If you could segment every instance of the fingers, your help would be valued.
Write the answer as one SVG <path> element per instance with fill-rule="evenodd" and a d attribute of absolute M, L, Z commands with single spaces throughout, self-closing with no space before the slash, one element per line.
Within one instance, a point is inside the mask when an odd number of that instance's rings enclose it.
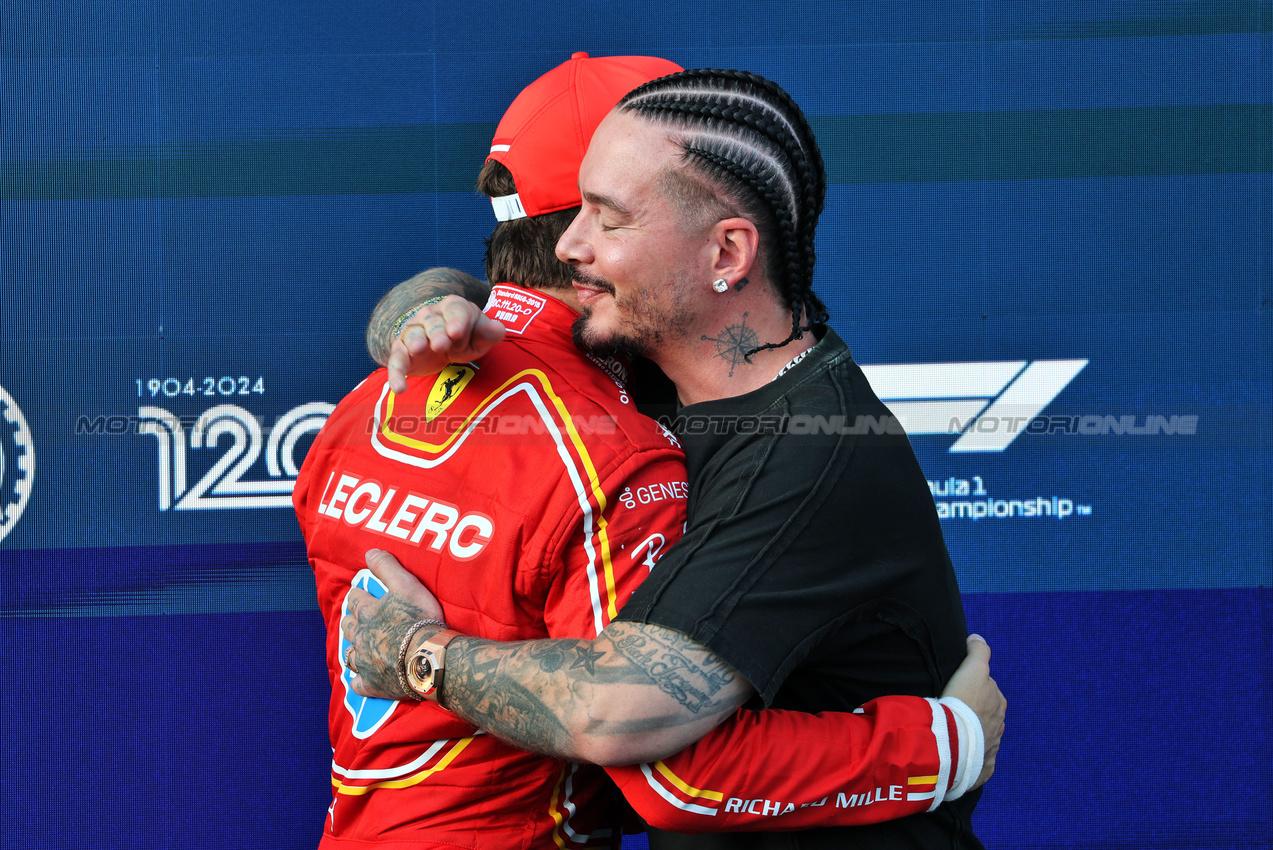
<path fill-rule="evenodd" d="M 496 323 L 488 317 L 475 305 L 456 295 L 450 295 L 440 302 L 422 308 L 412 318 L 400 336 L 406 349 L 413 355 L 424 355 L 430 352 L 441 354 L 464 349 L 472 337 L 491 332 L 489 326 Z"/>
<path fill-rule="evenodd" d="M 393 555 L 383 550 L 374 549 L 365 552 L 365 562 L 375 576 L 390 590 L 397 590 L 403 583 L 404 579 L 413 585 L 418 583 Z"/>
<path fill-rule="evenodd" d="M 396 341 L 390 351 L 387 365 L 388 373 L 388 382 L 392 391 L 396 393 L 402 393 L 406 391 L 408 385 L 406 380 L 411 367 L 411 354 Z"/>
<path fill-rule="evenodd" d="M 353 691 L 361 696 L 368 697 L 376 697 L 378 695 L 366 686 L 362 677 L 355 675 L 349 682 L 350 687 Z"/>
<path fill-rule="evenodd" d="M 393 598 L 415 617 L 445 620 L 441 604 L 431 592 L 391 554 L 382 550 L 371 550 L 366 553 L 366 564 L 390 593 L 386 594 L 385 599 Z"/>
<path fill-rule="evenodd" d="M 445 353 L 453 347 L 455 339 L 462 336 L 464 332 L 460 319 L 448 320 L 444 313 L 439 309 L 442 304 L 425 307 L 412 320 L 400 336 L 406 348 L 414 355 L 426 355 L 430 352 Z M 456 328 L 455 334 L 451 333 L 448 326 L 453 324 Z"/>
<path fill-rule="evenodd" d="M 462 349 L 477 339 L 497 341 L 503 338 L 506 329 L 501 323 L 489 317 L 476 305 L 458 295 L 451 295 L 432 307 L 432 315 L 441 319 L 443 332 L 448 341 L 444 342 L 435 333 L 435 329 L 430 323 L 428 327 L 430 339 L 436 350 Z M 439 344 L 446 345 L 444 349 L 437 348 Z"/>
<path fill-rule="evenodd" d="M 996 743 L 992 752 L 989 748 L 984 757 L 982 770 L 972 786 L 970 790 L 978 788 L 985 784 L 991 777 L 994 773 L 996 757 L 998 746 Z M 354 686 L 356 689 L 360 680 L 354 679 Z"/>
<path fill-rule="evenodd" d="M 487 316 L 475 305 L 457 295 L 450 295 L 440 302 L 422 307 L 403 328 L 391 347 L 388 362 L 390 388 L 397 394 L 407 389 L 406 377 L 436 374 L 448 365 L 478 359 L 504 338 L 506 330 L 503 325 Z"/>
<path fill-rule="evenodd" d="M 437 337 L 443 350 L 435 350 L 433 339 L 424 326 L 413 324 L 405 328 L 391 347 L 387 365 L 390 388 L 396 393 L 406 392 L 407 377 L 435 374 L 445 368 L 450 361 L 447 351 L 451 341 L 443 334 Z M 431 323 L 440 328 L 439 320 L 434 319 Z"/>
<path fill-rule="evenodd" d="M 347 614 L 341 618 L 340 624 L 341 632 L 351 643 L 356 645 L 356 636 L 360 621 L 360 616 L 365 613 L 373 614 L 380 601 L 375 596 L 360 588 L 352 588 L 346 597 L 345 606 Z"/>
<path fill-rule="evenodd" d="M 457 295 L 450 295 L 437 305 L 437 311 L 442 321 L 442 331 L 449 340 L 460 341 L 466 339 L 483 320 L 491 321 L 477 306 Z"/>
<path fill-rule="evenodd" d="M 1004 721 L 1006 706 L 1006 700 L 998 693 L 999 701 L 995 711 L 988 714 L 978 711 L 978 718 L 983 724 L 984 746 L 982 768 L 977 778 L 971 788 L 978 788 L 991 778 L 995 770 L 997 755 L 1005 728 Z M 995 684 L 991 678 L 991 684 Z"/>
<path fill-rule="evenodd" d="M 974 711 L 982 727 L 985 745 L 983 767 L 974 787 L 984 783 L 994 771 L 995 759 L 1003 732 L 1006 709 L 1006 700 L 994 679 L 989 674 L 990 647 L 979 635 L 968 635 L 966 657 L 952 676 L 942 695 L 956 697 Z"/>
<path fill-rule="evenodd" d="M 991 655 L 991 650 L 987 642 L 979 635 L 974 633 L 969 635 L 966 640 L 967 651 L 968 657 L 979 663 L 983 663 L 988 665 Z"/>
<path fill-rule="evenodd" d="M 970 636 L 967 642 L 967 654 L 943 690 L 943 695 L 957 697 L 979 713 L 991 703 L 990 689 L 994 688 L 993 682 L 990 678 L 989 666 L 990 648 L 979 636 Z"/>
<path fill-rule="evenodd" d="M 1000 701 L 998 709 L 987 728 L 983 727 L 985 738 L 985 747 L 983 757 L 983 767 L 977 779 L 972 787 L 977 788 L 984 784 L 993 774 L 995 769 L 997 756 L 1005 726 L 1004 721 L 1006 706 L 1006 700 L 999 694 Z"/>
<path fill-rule="evenodd" d="M 982 769 L 972 788 L 978 788 L 990 779 L 995 770 L 997 755 L 1005 728 L 1006 709 L 1007 701 L 994 679 L 989 676 L 989 661 L 991 653 L 989 646 L 980 635 L 972 634 L 967 637 L 967 655 L 964 665 L 974 664 L 984 668 L 985 677 L 975 704 L 971 702 L 982 724 L 985 743 Z M 965 694 L 970 701 L 972 696 Z"/>
<path fill-rule="evenodd" d="M 352 587 L 346 598 L 346 607 L 350 615 L 355 615 L 357 611 L 365 601 L 375 599 L 372 595 L 362 588 Z"/>
<path fill-rule="evenodd" d="M 506 327 L 501 323 L 482 314 L 474 330 L 474 336 L 484 342 L 493 344 L 502 340 L 506 334 Z"/>

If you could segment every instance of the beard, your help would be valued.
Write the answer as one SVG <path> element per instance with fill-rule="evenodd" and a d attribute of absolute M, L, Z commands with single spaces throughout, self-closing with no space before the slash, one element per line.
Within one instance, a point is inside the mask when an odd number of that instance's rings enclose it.
<path fill-rule="evenodd" d="M 618 296 L 614 285 L 608 280 L 577 268 L 573 272 L 573 279 L 585 285 L 608 293 L 613 299 L 613 310 L 619 327 L 607 329 L 600 328 L 592 321 L 593 309 L 584 305 L 581 314 L 572 325 L 572 337 L 577 347 L 586 352 L 600 358 L 614 357 L 628 359 L 638 356 L 654 359 L 657 351 L 667 339 L 682 336 L 690 324 L 689 317 L 677 298 L 673 310 L 667 310 L 652 302 L 647 292 L 641 291 Z"/>
<path fill-rule="evenodd" d="M 629 360 L 636 356 L 646 354 L 645 348 L 637 340 L 618 334 L 605 335 L 597 329 L 588 327 L 592 312 L 590 308 L 584 307 L 583 312 L 572 324 L 572 338 L 577 348 L 598 358 L 616 358 Z"/>

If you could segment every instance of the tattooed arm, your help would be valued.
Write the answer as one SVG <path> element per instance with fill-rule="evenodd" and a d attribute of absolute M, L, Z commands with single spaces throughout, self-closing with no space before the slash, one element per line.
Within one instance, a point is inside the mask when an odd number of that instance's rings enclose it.
<path fill-rule="evenodd" d="M 459 637 L 448 646 L 442 693 L 446 707 L 492 734 L 525 749 L 569 759 L 604 764 L 625 764 L 658 759 L 680 750 L 705 734 L 754 694 L 751 685 L 706 648 L 672 630 L 646 624 L 614 622 L 593 640 L 553 639 L 511 643 Z M 363 695 L 399 698 L 406 696 L 398 682 L 396 666 L 400 640 L 414 620 L 437 615 L 436 600 L 387 553 L 378 553 L 367 560 L 389 591 L 381 600 L 359 591 L 350 592 L 350 614 L 342 624 L 343 633 L 354 644 L 355 690 Z M 410 652 L 439 629 L 428 625 L 416 631 Z"/>
<path fill-rule="evenodd" d="M 654 625 L 614 621 L 595 640 L 559 639 L 509 644 L 476 639 L 455 639 L 443 690 L 447 707 L 493 734 L 520 747 L 561 757 L 601 764 L 625 764 L 662 758 L 696 741 L 729 715 L 754 692 L 750 685 L 710 651 L 680 633 Z"/>
<path fill-rule="evenodd" d="M 451 341 L 462 341 L 472 334 L 474 338 L 491 336 L 493 323 L 479 312 L 489 296 L 489 285 L 455 269 L 438 267 L 429 269 L 396 286 L 383 296 L 374 309 L 366 333 L 367 351 L 378 364 L 392 366 L 395 355 L 404 358 L 404 374 L 425 374 L 411 359 L 425 357 L 430 351 L 445 352 L 452 347 Z M 411 312 L 429 300 L 449 295 L 458 297 Z M 470 345 L 462 349 L 457 346 L 451 355 L 467 354 L 474 346 Z M 399 327 L 399 320 L 410 313 L 410 318 Z M 495 340 L 502 337 L 502 328 Z M 441 365 L 449 361 L 443 357 Z"/>

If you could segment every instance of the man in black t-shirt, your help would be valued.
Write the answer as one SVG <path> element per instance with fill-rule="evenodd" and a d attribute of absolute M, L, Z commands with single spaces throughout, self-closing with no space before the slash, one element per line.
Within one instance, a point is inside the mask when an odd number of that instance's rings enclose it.
<path fill-rule="evenodd" d="M 896 425 L 833 330 L 819 328 L 822 338 L 797 365 L 769 383 L 742 396 L 700 402 L 683 408 L 674 423 L 685 448 L 690 487 L 689 519 L 685 538 L 669 551 L 621 612 L 619 620 L 670 628 L 709 648 L 752 685 L 765 706 L 809 711 L 840 710 L 887 692 L 932 696 L 962 659 L 966 628 L 956 582 L 927 485 L 904 433 Z M 675 836 L 653 833 L 650 844 L 658 850 L 787 847 L 978 847 L 969 819 L 980 789 L 929 813 L 881 824 L 799 834 Z"/>
<path fill-rule="evenodd" d="M 672 424 L 685 446 L 690 486 L 688 529 L 611 625 L 592 641 L 536 641 L 516 645 L 456 637 L 443 655 L 424 655 L 432 672 L 445 663 L 444 705 L 494 734 L 539 751 L 602 763 L 646 761 L 689 744 L 746 701 L 808 711 L 845 710 L 885 693 L 935 696 L 964 657 L 966 628 L 956 582 L 928 489 L 907 439 L 871 390 L 840 338 L 825 326 L 826 310 L 811 288 L 816 224 L 826 190 L 821 155 L 801 111 L 778 86 L 741 71 L 690 71 L 656 80 L 631 92 L 598 128 L 579 174 L 584 206 L 558 244 L 558 257 L 573 265 L 583 315 L 575 329 L 576 340 L 594 354 L 645 354 L 675 382 L 682 407 Z M 981 847 L 968 824 L 977 792 L 923 814 L 863 829 L 694 838 L 695 847 L 844 847 Z M 359 600 L 344 629 L 356 645 L 361 692 L 398 697 L 396 649 L 409 620 L 438 610 L 379 555 L 373 558 L 393 593 L 384 600 Z M 426 626 L 400 648 L 409 656 L 433 634 Z M 678 836 L 654 835 L 653 847 L 682 847 Z"/>

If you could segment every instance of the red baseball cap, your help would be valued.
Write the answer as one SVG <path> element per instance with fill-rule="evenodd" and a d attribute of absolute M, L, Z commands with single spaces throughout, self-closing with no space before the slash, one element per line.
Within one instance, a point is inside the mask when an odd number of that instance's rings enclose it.
<path fill-rule="evenodd" d="M 511 172 L 519 193 L 491 199 L 499 221 L 548 213 L 581 205 L 578 183 L 578 170 L 596 127 L 626 93 L 649 81 L 684 69 L 672 62 L 654 57 L 632 56 L 590 58 L 586 52 L 575 52 L 569 60 L 540 77 L 523 90 L 506 111 L 495 132 L 488 158 L 500 162 Z"/>

